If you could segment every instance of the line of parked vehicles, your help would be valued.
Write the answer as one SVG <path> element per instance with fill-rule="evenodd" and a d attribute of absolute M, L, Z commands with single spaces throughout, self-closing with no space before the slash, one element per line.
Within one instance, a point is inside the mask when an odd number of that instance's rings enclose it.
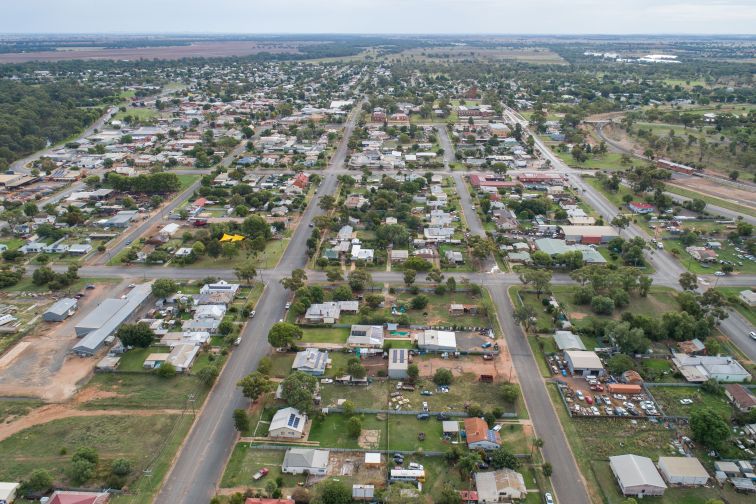
<path fill-rule="evenodd" d="M 575 414 L 585 416 L 632 416 L 636 417 L 643 416 L 656 416 L 660 415 L 655 403 L 644 394 L 637 394 L 629 397 L 623 394 L 589 394 L 579 390 L 573 391 L 567 387 L 565 397 L 571 411 Z"/>

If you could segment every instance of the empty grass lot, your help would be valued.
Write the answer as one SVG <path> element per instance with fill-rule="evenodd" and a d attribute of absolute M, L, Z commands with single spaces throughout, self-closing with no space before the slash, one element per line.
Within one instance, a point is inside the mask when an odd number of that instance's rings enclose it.
<path fill-rule="evenodd" d="M 311 328 L 303 327 L 303 337 L 300 344 L 309 343 L 325 343 L 342 344 L 346 343 L 348 337 L 350 332 L 348 328 L 335 328 L 331 327 L 317 328 Z"/>
<path fill-rule="evenodd" d="M 335 414 L 330 414 L 321 419 L 316 417 L 313 421 L 308 440 L 311 441 L 319 442 L 321 447 L 360 448 L 358 444 L 358 439 L 350 437 L 347 431 L 348 417 L 337 413 Z M 364 414 L 366 415 L 359 415 L 362 419 L 362 427 L 363 431 L 370 430 L 375 430 L 380 431 L 380 436 L 378 448 L 385 448 L 386 444 L 386 420 L 380 420 L 374 415 Z"/>
<path fill-rule="evenodd" d="M 704 392 L 700 387 L 671 387 L 655 386 L 649 388 L 651 393 L 667 415 L 680 416 L 689 416 L 695 411 L 704 407 L 712 409 L 721 415 L 725 418 L 729 419 L 733 412 L 732 408 L 727 400 L 724 396 L 718 396 Z M 684 398 L 693 399 L 693 404 L 689 405 L 682 405 L 679 401 Z"/>
<path fill-rule="evenodd" d="M 152 416 L 106 416 L 67 418 L 32 427 L 10 437 L 0 443 L 0 477 L 5 481 L 18 481 L 28 476 L 32 470 L 39 468 L 49 470 L 56 482 L 67 482 L 66 470 L 70 465 L 71 456 L 79 446 L 96 447 L 100 457 L 99 469 L 91 484 L 100 487 L 107 475 L 109 462 L 116 458 L 125 458 L 131 461 L 134 468 L 132 475 L 139 475 L 157 454 L 172 431 L 179 417 L 175 415 L 156 415 Z"/>
<path fill-rule="evenodd" d="M 0 400 L 0 423 L 4 423 L 14 418 L 22 417 L 28 414 L 33 409 L 37 408 L 43 404 L 41 401 L 33 400 L 15 400 L 11 399 L 7 400 Z"/>
<path fill-rule="evenodd" d="M 286 452 L 282 450 L 269 450 L 257 448 L 249 448 L 249 443 L 238 443 L 234 448 L 220 483 L 221 488 L 246 487 L 263 488 L 268 481 L 274 481 L 279 477 L 283 477 L 283 487 L 288 488 L 296 487 L 301 482 L 305 480 L 304 476 L 285 475 L 281 471 L 281 466 Z M 251 478 L 256 472 L 264 467 L 270 471 L 267 476 L 256 481 Z"/>
<path fill-rule="evenodd" d="M 195 408 L 199 408 L 203 402 L 208 389 L 193 376 L 179 376 L 165 379 L 152 374 L 132 374 L 104 373 L 95 375 L 87 386 L 113 395 L 109 397 L 101 397 L 81 404 L 80 408 L 93 410 L 106 409 L 183 409 L 187 404 L 187 398 L 192 393 L 195 398 Z"/>

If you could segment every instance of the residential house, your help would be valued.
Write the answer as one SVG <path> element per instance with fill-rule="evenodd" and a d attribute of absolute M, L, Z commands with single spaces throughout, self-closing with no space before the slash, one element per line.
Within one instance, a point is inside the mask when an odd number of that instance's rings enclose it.
<path fill-rule="evenodd" d="M 456 334 L 451 331 L 447 331 L 433 330 L 429 329 L 423 331 L 418 335 L 417 340 L 418 347 L 422 350 L 437 352 L 453 352 L 457 350 L 456 341 Z"/>
<path fill-rule="evenodd" d="M 173 365 L 177 372 L 182 373 L 190 369 L 200 349 L 200 347 L 196 345 L 187 343 L 178 344 L 173 347 L 167 357 L 166 361 Z"/>
<path fill-rule="evenodd" d="M 110 494 L 106 492 L 66 491 L 62 490 L 55 491 L 47 502 L 47 504 L 106 504 L 110 498 Z"/>
<path fill-rule="evenodd" d="M 384 332 L 382 326 L 372 325 L 352 325 L 347 342 L 347 346 L 354 348 L 382 348 L 384 340 Z"/>
<path fill-rule="evenodd" d="M 359 306 L 358 301 L 340 301 L 336 302 L 327 302 L 310 305 L 307 310 L 304 316 L 305 322 L 313 324 L 333 324 L 337 322 L 342 312 L 349 313 L 357 313 Z"/>
<path fill-rule="evenodd" d="M 508 468 L 489 472 L 477 472 L 474 474 L 477 492 L 477 502 L 480 504 L 497 503 L 506 503 L 526 498 L 527 492 L 525 482 L 522 474 Z"/>
<path fill-rule="evenodd" d="M 687 381 L 695 383 L 701 383 L 706 381 L 711 378 L 721 382 L 745 382 L 750 381 L 751 377 L 750 373 L 736 360 L 732 357 L 728 356 L 696 356 L 677 353 L 673 353 L 672 361 Z"/>
<path fill-rule="evenodd" d="M 325 475 L 328 467 L 329 455 L 329 450 L 320 450 L 305 448 L 291 448 L 286 451 L 282 467 L 282 472 L 288 474 L 301 474 L 306 473 L 312 475 Z"/>
<path fill-rule="evenodd" d="M 654 206 L 648 203 L 642 202 L 632 201 L 627 204 L 627 206 L 633 213 L 638 214 L 650 214 L 655 210 Z"/>
<path fill-rule="evenodd" d="M 501 439 L 498 431 L 495 431 L 489 428 L 485 420 L 477 417 L 469 417 L 464 419 L 464 425 L 467 444 L 470 449 L 476 449 L 493 450 L 501 447 Z"/>
<path fill-rule="evenodd" d="M 292 366 L 292 370 L 300 371 L 315 376 L 322 376 L 325 372 L 330 362 L 327 351 L 322 351 L 316 348 L 306 348 L 306 349 L 297 353 Z"/>
<path fill-rule="evenodd" d="M 274 415 L 269 425 L 268 436 L 275 438 L 280 438 L 299 439 L 303 437 L 306 429 L 307 415 L 292 407 L 279 409 Z"/>
<path fill-rule="evenodd" d="M 740 411 L 746 413 L 756 408 L 756 397 L 746 388 L 739 384 L 727 384 L 725 387 L 725 394 L 735 407 Z"/>
<path fill-rule="evenodd" d="M 747 306 L 752 308 L 756 306 L 756 293 L 752 290 L 748 289 L 740 292 L 739 295 L 739 299 Z"/>
<path fill-rule="evenodd" d="M 611 226 L 566 226 L 560 226 L 564 236 L 565 241 L 569 243 L 600 244 L 604 244 L 619 236 L 618 232 Z"/>
<path fill-rule="evenodd" d="M 408 259 L 409 255 L 409 250 L 398 250 L 392 249 L 390 255 L 390 259 L 391 263 L 400 263 L 404 262 Z"/>

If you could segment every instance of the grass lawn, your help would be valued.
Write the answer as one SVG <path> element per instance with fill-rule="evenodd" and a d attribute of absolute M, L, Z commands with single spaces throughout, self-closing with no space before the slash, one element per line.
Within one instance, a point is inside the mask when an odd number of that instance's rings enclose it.
<path fill-rule="evenodd" d="M 177 420 L 173 429 L 160 447 L 160 451 L 150 467 L 151 473 L 140 476 L 130 487 L 131 495 L 116 496 L 111 499 L 111 504 L 151 504 L 155 494 L 159 489 L 166 474 L 170 468 L 175 455 L 189 431 L 193 421 L 193 416 L 185 415 Z"/>
<path fill-rule="evenodd" d="M 28 476 L 33 469 L 42 468 L 49 470 L 56 482 L 69 483 L 65 471 L 70 465 L 71 456 L 79 446 L 88 446 L 96 448 L 100 457 L 100 464 L 95 478 L 87 484 L 101 488 L 107 475 L 109 462 L 116 458 L 125 458 L 131 461 L 134 468 L 132 477 L 140 474 L 160 451 L 176 425 L 179 415 L 156 415 L 152 416 L 106 416 L 67 418 L 32 427 L 14 435 L 0 442 L 0 477 L 5 481 L 17 481 Z"/>
<path fill-rule="evenodd" d="M 689 416 L 695 410 L 706 407 L 714 410 L 724 417 L 729 419 L 733 413 L 732 407 L 724 396 L 718 396 L 704 392 L 700 387 L 672 387 L 654 386 L 648 388 L 666 415 L 679 416 Z M 682 405 L 679 401 L 684 398 L 693 399 L 693 404 L 689 405 Z"/>
<path fill-rule="evenodd" d="M 283 478 L 283 487 L 292 488 L 305 480 L 304 476 L 287 475 L 280 472 L 285 453 L 283 450 L 269 450 L 249 447 L 248 443 L 238 443 L 234 448 L 221 480 L 220 488 L 228 488 L 246 486 L 258 488 L 263 488 L 268 481 L 275 481 L 279 476 Z M 251 477 L 261 468 L 266 468 L 270 471 L 267 476 L 255 482 Z"/>
<path fill-rule="evenodd" d="M 20 400 L 10 399 L 6 400 L 0 400 L 0 423 L 4 423 L 12 419 L 22 417 L 28 414 L 31 410 L 43 405 L 42 401 L 32 400 Z"/>
<path fill-rule="evenodd" d="M 552 149 L 565 163 L 572 167 L 580 169 L 599 170 L 624 170 L 628 165 L 622 164 L 622 154 L 613 152 L 608 152 L 603 155 L 590 155 L 589 159 L 582 163 L 575 160 L 570 152 L 560 152 L 556 149 Z"/>
<path fill-rule="evenodd" d="M 349 448 L 360 448 L 358 444 L 358 440 L 349 436 L 347 429 L 348 418 L 342 414 L 334 413 L 326 416 L 322 419 L 316 418 L 313 421 L 308 440 L 311 441 L 319 442 L 321 447 L 326 448 L 330 447 Z M 377 448 L 386 449 L 386 420 L 379 420 L 376 415 L 361 415 L 363 432 L 367 430 L 375 430 L 380 431 L 380 436 Z"/>
<path fill-rule="evenodd" d="M 147 348 L 135 348 L 124 353 L 121 357 L 118 367 L 119 371 L 138 372 L 143 372 L 147 373 L 151 371 L 143 367 L 143 363 L 148 356 L 153 353 L 170 353 L 170 347 L 160 346 L 152 346 Z"/>
<path fill-rule="evenodd" d="M 467 292 L 446 293 L 440 296 L 433 293 L 424 293 L 429 301 L 428 305 L 422 310 L 411 309 L 410 302 L 414 296 L 408 292 L 404 292 L 397 295 L 396 306 L 405 306 L 407 315 L 411 324 L 446 325 L 451 325 L 471 327 L 488 327 L 492 325 L 486 315 L 471 315 L 449 316 L 449 305 L 453 303 L 482 304 L 481 296 L 473 296 Z M 386 311 L 388 320 L 392 320 L 389 307 Z"/>
<path fill-rule="evenodd" d="M 158 116 L 157 110 L 147 107 L 128 107 L 124 113 L 124 111 L 120 111 L 115 114 L 112 119 L 115 120 L 123 120 L 126 116 L 130 116 L 138 120 L 144 121 L 155 118 Z"/>
<path fill-rule="evenodd" d="M 18 238 L 8 238 L 6 239 L 0 240 L 0 244 L 5 245 L 9 251 L 15 251 L 26 243 L 26 241 L 22 239 Z"/>
<path fill-rule="evenodd" d="M 345 344 L 350 332 L 348 328 L 337 328 L 333 327 L 313 328 L 303 327 L 303 337 L 301 341 L 303 343 L 324 343 Z"/>
<path fill-rule="evenodd" d="M 295 358 L 295 353 L 291 352 L 285 353 L 278 353 L 276 352 L 270 356 L 272 361 L 271 376 L 283 378 L 287 376 L 292 371 L 291 367 Z"/>
<path fill-rule="evenodd" d="M 388 449 L 392 450 L 409 451 L 413 451 L 421 449 L 424 451 L 447 451 L 452 445 L 443 439 L 442 423 L 434 418 L 426 420 L 418 420 L 414 415 L 391 415 L 389 420 L 388 443 Z M 421 441 L 417 438 L 420 432 L 425 433 L 425 439 Z"/>
<path fill-rule="evenodd" d="M 187 397 L 193 393 L 195 397 L 195 408 L 199 408 L 203 402 L 208 389 L 193 376 L 178 376 L 166 379 L 152 374 L 134 374 L 104 373 L 94 376 L 87 386 L 116 394 L 112 397 L 97 398 L 80 405 L 82 409 L 183 409 L 187 404 Z"/>
<path fill-rule="evenodd" d="M 180 184 L 179 190 L 177 191 L 178 193 L 182 192 L 188 188 L 196 181 L 200 178 L 200 175 L 186 174 L 178 174 L 177 176 L 179 180 Z"/>
<path fill-rule="evenodd" d="M 583 180 L 603 194 L 605 197 L 619 209 L 625 209 L 626 207 L 622 197 L 629 194 L 636 200 L 643 201 L 643 196 L 635 194 L 627 186 L 621 185 L 616 192 L 608 191 L 598 179 L 591 177 L 584 177 Z M 628 209 L 625 213 L 629 213 Z M 642 229 L 645 226 L 641 226 Z"/>

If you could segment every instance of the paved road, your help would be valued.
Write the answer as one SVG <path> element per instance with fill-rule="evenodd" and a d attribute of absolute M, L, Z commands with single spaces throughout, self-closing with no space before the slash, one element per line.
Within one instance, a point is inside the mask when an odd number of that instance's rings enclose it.
<path fill-rule="evenodd" d="M 749 333 L 756 330 L 748 321 L 735 310 L 729 310 L 729 317 L 721 322 L 719 328 L 725 334 L 732 340 L 743 353 L 745 353 L 752 362 L 756 362 L 756 341 L 751 338 Z"/>
<path fill-rule="evenodd" d="M 532 351 L 520 326 L 514 321 L 513 308 L 505 285 L 500 284 L 489 288 L 516 372 L 522 393 L 537 436 L 544 440 L 543 454 L 546 461 L 552 464 L 554 471 L 551 478 L 558 501 L 563 504 L 589 504 L 590 500 L 584 483 L 564 432 L 555 411 Z"/>
<path fill-rule="evenodd" d="M 335 167 L 341 167 L 346 157 L 348 140 L 354 128 L 359 114 L 355 112 L 350 117 L 345 127 L 344 135 L 334 155 L 315 196 L 308 206 L 278 266 L 271 272 L 262 274 L 266 288 L 256 308 L 257 316 L 246 325 L 242 333 L 242 342 L 232 353 L 220 377 L 196 420 L 179 456 L 155 502 L 162 503 L 207 504 L 214 494 L 237 437 L 232 420 L 233 409 L 246 407 L 249 403 L 241 394 L 236 385 L 241 378 L 256 368 L 261 358 L 271 352 L 267 340 L 267 334 L 272 324 L 283 317 L 283 307 L 289 294 L 278 282 L 278 278 L 304 266 L 307 261 L 305 243 L 310 233 L 309 224 L 315 216 L 322 212 L 317 204 L 321 196 L 334 193 L 337 183 L 337 175 L 328 172 Z M 355 111 L 360 111 L 361 103 L 355 106 Z M 199 271 L 193 270 L 193 277 L 197 277 Z"/>

